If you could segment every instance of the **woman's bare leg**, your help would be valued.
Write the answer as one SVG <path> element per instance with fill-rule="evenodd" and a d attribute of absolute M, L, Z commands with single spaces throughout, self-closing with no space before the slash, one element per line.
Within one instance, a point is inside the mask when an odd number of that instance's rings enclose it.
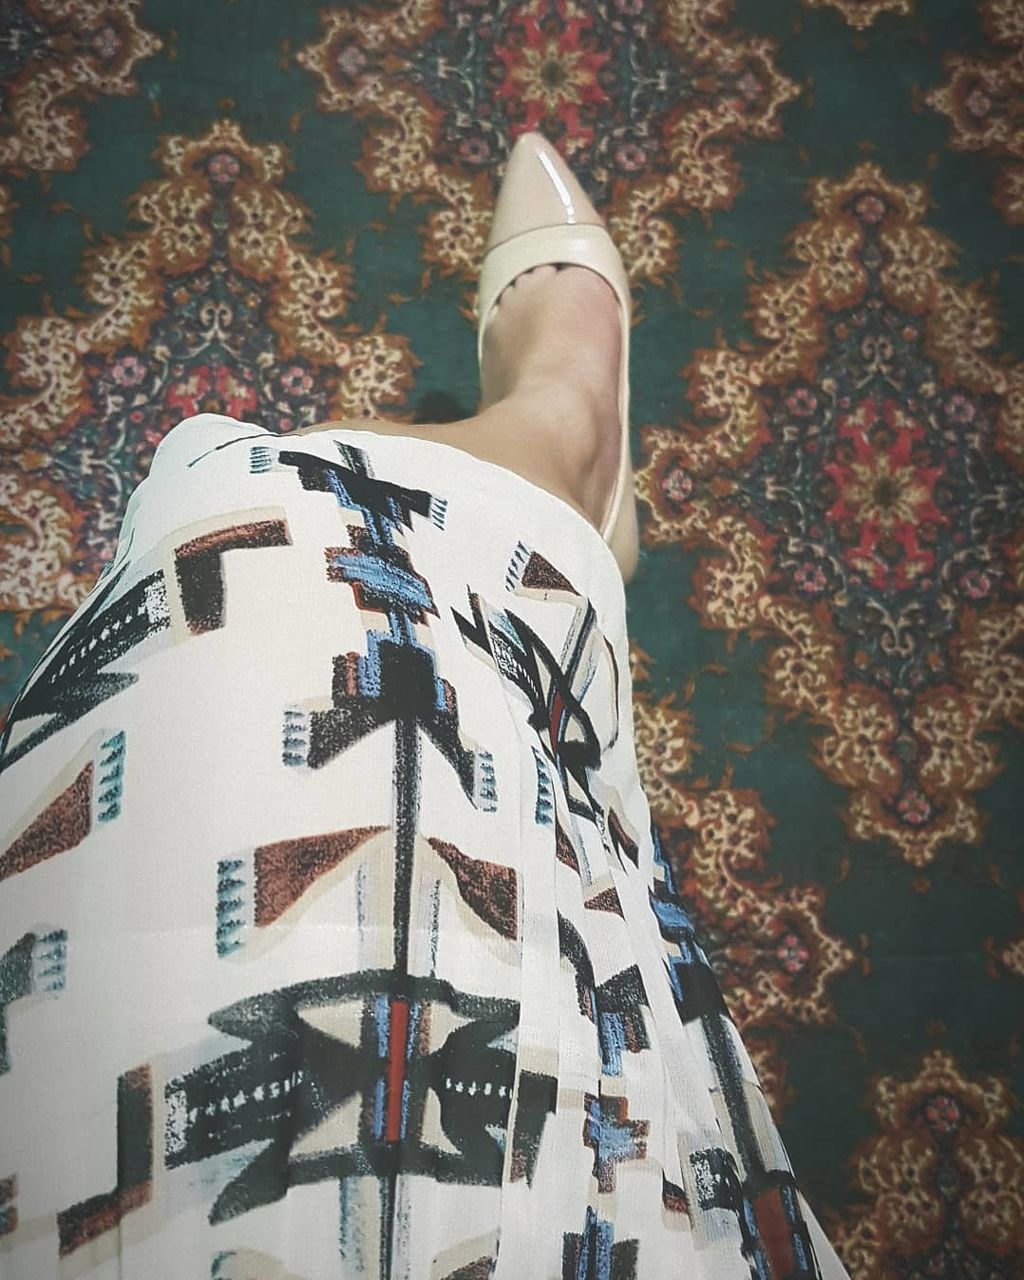
<path fill-rule="evenodd" d="M 618 308 L 614 293 L 602 278 L 585 268 L 542 266 L 520 276 L 505 290 L 487 330 L 481 374 L 482 394 L 480 411 L 471 418 L 445 424 L 410 424 L 371 420 L 348 420 L 318 424 L 296 435 L 338 427 L 435 440 L 514 471 L 566 501 L 594 524 L 599 525 L 617 472 L 619 456 L 617 381 L 620 346 Z"/>

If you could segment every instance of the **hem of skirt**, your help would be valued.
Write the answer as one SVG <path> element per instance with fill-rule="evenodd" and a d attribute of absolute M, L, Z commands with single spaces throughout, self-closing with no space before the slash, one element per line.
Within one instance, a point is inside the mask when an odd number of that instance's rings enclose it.
<path fill-rule="evenodd" d="M 370 436 L 376 440 L 387 441 L 391 440 L 427 450 L 440 450 L 456 455 L 488 477 L 498 487 L 519 486 L 530 493 L 538 501 L 554 507 L 587 535 L 605 560 L 624 593 L 625 586 L 617 559 L 610 547 L 598 530 L 585 516 L 560 497 L 513 470 L 480 458 L 454 445 L 417 436 L 375 432 L 370 428 L 357 428 L 339 427 L 302 435 L 275 432 L 258 424 L 224 415 L 209 415 L 215 416 L 270 435 L 281 441 L 294 441 L 300 449 L 303 442 L 318 438 L 332 439 L 339 436 L 358 447 L 360 437 Z"/>

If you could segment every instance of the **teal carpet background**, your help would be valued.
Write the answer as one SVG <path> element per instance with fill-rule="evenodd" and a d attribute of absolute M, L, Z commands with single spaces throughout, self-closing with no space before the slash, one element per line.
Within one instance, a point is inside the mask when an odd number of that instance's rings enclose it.
<path fill-rule="evenodd" d="M 635 286 L 631 413 L 645 547 L 630 597 L 638 752 L 655 817 L 768 1093 L 802 1185 L 857 1280 L 1024 1277 L 1024 1124 L 1022 1120 L 1024 676 L 1024 11 L 1018 0 L 675 0 L 384 2 L 364 5 L 0 0 L 0 292 L 0 715 L 112 553 L 123 507 L 163 434 L 189 413 L 215 409 L 280 430 L 358 415 L 421 423 L 469 416 L 478 400 L 472 301 L 495 189 L 512 140 L 531 127 L 555 140 L 608 218 Z"/>

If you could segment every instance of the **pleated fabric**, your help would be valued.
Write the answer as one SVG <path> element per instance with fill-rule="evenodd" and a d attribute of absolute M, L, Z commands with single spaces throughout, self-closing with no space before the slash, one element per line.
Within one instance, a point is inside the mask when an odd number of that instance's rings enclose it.
<path fill-rule="evenodd" d="M 446 1280 L 778 1280 L 846 1276 L 799 1191 L 754 1073 L 653 832 L 635 761 L 623 584 L 611 552 L 580 514 L 517 475 L 439 443 L 345 428 L 292 438 L 217 414 L 186 418 L 160 443 L 149 476 L 130 497 L 114 561 L 42 657 L 11 710 L 0 760 L 0 1278 L 125 1280 L 347 1280 L 352 1277 Z"/>

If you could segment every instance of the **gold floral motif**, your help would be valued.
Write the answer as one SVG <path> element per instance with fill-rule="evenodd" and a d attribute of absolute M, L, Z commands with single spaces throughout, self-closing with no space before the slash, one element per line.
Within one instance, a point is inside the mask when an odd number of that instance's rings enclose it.
<path fill-rule="evenodd" d="M 231 266 L 265 291 L 267 318 L 283 358 L 298 354 L 322 366 L 345 369 L 329 407 L 331 419 L 384 417 L 383 405 L 405 399 L 415 362 L 406 338 L 385 333 L 379 323 L 369 334 L 338 328 L 332 323 L 345 312 L 353 295 L 353 269 L 330 254 L 312 255 L 294 243 L 308 228 L 307 214 L 297 199 L 281 189 L 286 157 L 282 146 L 249 144 L 236 122 L 216 121 L 200 139 L 164 136 L 158 153 L 166 176 L 146 184 L 131 201 L 132 212 L 146 229 L 90 248 L 85 254 L 84 291 L 92 306 L 83 313 L 19 317 L 9 346 L 12 385 L 32 389 L 26 394 L 0 396 L 0 446 L 16 453 L 22 473 L 14 478 L 20 489 L 5 500 L 17 524 L 25 523 L 19 512 L 45 502 L 49 523 L 33 557 L 27 558 L 29 541 L 17 540 L 0 566 L 0 596 L 24 618 L 35 610 L 71 609 L 95 580 L 95 567 L 77 570 L 70 537 L 70 515 L 57 516 L 57 493 L 34 496 L 52 460 L 50 443 L 77 430 L 91 415 L 83 356 L 115 352 L 122 343 L 144 348 L 154 324 L 162 318 L 169 281 L 205 266 L 215 242 L 210 216 L 215 200 L 209 165 L 228 161 L 237 174 L 225 199 L 228 220 L 227 251 Z"/>
<path fill-rule="evenodd" d="M 1009 971 L 1017 977 L 1024 978 L 1024 937 L 1021 937 L 1004 949 L 1000 956 L 1001 961 Z"/>
<path fill-rule="evenodd" d="M 650 670 L 653 659 L 632 637 L 629 641 L 628 655 L 631 683 L 636 684 L 650 679 Z"/>
<path fill-rule="evenodd" d="M 993 46 L 980 57 L 948 52 L 945 59 L 948 82 L 925 95 L 925 103 L 950 119 L 952 148 L 964 151 L 980 151 L 1003 163 L 996 181 L 995 204 L 1009 224 L 1024 224 L 1024 119 L 1019 108 L 1024 89 L 1024 18 L 1019 0 L 979 0 L 983 25 Z"/>
<path fill-rule="evenodd" d="M 788 1081 L 788 1065 L 780 1050 L 777 1038 L 747 1033 L 744 1039 L 744 1046 L 756 1072 L 760 1086 L 774 1118 L 778 1122 L 796 1097 L 796 1093 Z"/>
<path fill-rule="evenodd" d="M 634 696 L 634 725 L 637 759 L 641 780 L 650 805 L 656 811 L 671 810 L 681 775 L 690 768 L 694 749 L 692 718 L 688 711 L 676 708 L 671 697 L 655 703 L 645 695 L 639 693 Z"/>
<path fill-rule="evenodd" d="M 922 761 L 917 781 L 943 797 L 943 814 L 909 825 L 892 816 L 892 799 L 905 772 L 894 748 L 898 716 L 887 692 L 850 679 L 844 645 L 825 599 L 814 602 L 780 593 L 772 578 L 770 539 L 735 503 L 744 483 L 743 469 L 769 441 L 765 389 L 817 378 L 829 314 L 859 304 L 867 283 L 859 256 L 864 240 L 856 209 L 881 224 L 882 285 L 888 304 L 904 310 L 920 330 L 925 353 L 951 382 L 992 398 L 996 415 L 995 447 L 1015 466 L 1024 466 L 1024 365 L 1004 363 L 992 350 L 998 327 L 993 305 L 978 285 L 961 286 L 944 273 L 955 257 L 951 243 L 922 224 L 928 197 L 923 186 L 891 184 L 875 164 L 863 164 L 841 182 L 818 179 L 809 187 L 816 220 L 798 229 L 791 243 L 802 270 L 752 286 L 751 313 L 760 345 L 754 351 L 698 350 L 689 369 L 689 400 L 705 423 L 642 430 L 648 461 L 638 475 L 639 494 L 652 508 L 644 539 L 651 545 L 678 543 L 713 550 L 694 573 L 694 601 L 708 626 L 734 633 L 768 634 L 776 641 L 765 662 L 768 699 L 824 728 L 815 750 L 818 766 L 851 792 L 844 814 L 850 833 L 863 840 L 886 838 L 915 866 L 931 862 L 943 841 L 978 842 L 982 823 L 971 793 L 989 784 L 1000 767 L 990 733 L 1024 713 L 1024 662 L 1014 650 L 1024 629 L 1024 607 L 964 611 L 950 651 L 960 680 L 958 690 L 922 691 L 914 701 L 911 725 Z M 1010 548 L 1010 572 L 1020 581 L 1024 573 L 1023 538 Z"/>
<path fill-rule="evenodd" d="M 0 542 L 0 610 L 11 614 L 15 633 L 20 635 L 33 613 L 40 608 L 40 584 L 46 583 L 44 621 L 74 611 L 85 597 L 91 584 L 84 582 L 68 568 L 75 542 L 77 521 L 61 502 L 59 489 L 46 478 L 38 476 L 30 480 L 12 473 L 0 476 L 0 522 L 10 527 Z"/>
<path fill-rule="evenodd" d="M 688 789 L 676 809 L 681 816 L 665 829 L 670 849 L 677 844 L 685 828 L 685 854 L 680 854 L 682 900 L 694 905 L 706 931 L 714 937 L 715 967 L 731 1015 L 742 1032 L 798 1022 L 810 1026 L 828 1025 L 837 1017 L 827 988 L 833 979 L 851 967 L 857 957 L 844 941 L 828 933 L 822 923 L 826 894 L 820 886 L 783 885 L 778 877 L 767 878 L 765 863 L 771 820 L 756 792 L 725 786 L 707 790 Z"/>
<path fill-rule="evenodd" d="M 989 971 L 991 977 L 998 978 L 1005 972 L 1018 979 L 1024 979 L 1024 931 L 1005 946 L 991 938 L 985 940 L 984 949 L 990 958 Z M 1017 897 L 1018 906 L 1024 923 L 1024 890 L 1019 890 Z"/>
<path fill-rule="evenodd" d="M 854 1159 L 855 1179 L 871 1204 L 858 1219 L 833 1231 L 834 1243 L 853 1275 L 898 1280 L 916 1260 L 922 1274 L 945 1274 L 943 1241 L 956 1234 L 977 1257 L 1013 1267 L 1012 1259 L 1024 1262 L 1024 1141 L 1001 1132 L 1013 1115 L 1015 1104 L 1007 1082 L 997 1077 L 971 1078 L 962 1073 L 952 1055 L 939 1049 L 926 1056 L 917 1075 L 908 1082 L 885 1076 L 875 1080 L 870 1100 L 883 1132 L 862 1145 Z M 950 1186 L 958 1187 L 954 1201 L 943 1191 Z"/>
<path fill-rule="evenodd" d="M 138 26 L 136 18 L 142 0 L 37 0 L 31 7 L 32 15 L 43 23 L 47 34 L 47 56 L 10 81 L 7 119 L 0 133 L 0 165 L 8 168 L 42 171 L 69 171 L 75 169 L 86 149 L 86 123 L 81 111 L 66 104 L 69 98 L 95 99 L 99 95 L 128 96 L 138 90 L 132 74 L 138 62 L 162 49 L 162 41 L 151 32 Z"/>
<path fill-rule="evenodd" d="M 880 14 L 890 12 L 897 16 L 904 17 L 911 16 L 914 12 L 914 0 L 804 0 L 812 8 L 830 7 L 839 11 L 849 26 L 857 30 L 864 30 L 871 26 Z"/>

